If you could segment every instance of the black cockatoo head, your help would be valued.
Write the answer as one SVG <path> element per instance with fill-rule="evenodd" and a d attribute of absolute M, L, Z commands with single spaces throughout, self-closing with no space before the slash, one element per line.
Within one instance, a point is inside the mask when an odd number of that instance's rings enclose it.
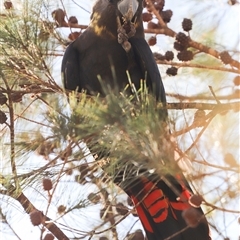
<path fill-rule="evenodd" d="M 128 22 L 134 23 L 135 25 L 136 32 L 135 36 L 143 37 L 142 11 L 143 7 L 142 4 L 143 0 L 97 0 L 93 8 L 91 19 L 90 27 L 94 30 L 97 35 L 106 34 L 109 36 L 116 38 L 117 36 L 118 22 L 118 18 L 122 24 Z"/>

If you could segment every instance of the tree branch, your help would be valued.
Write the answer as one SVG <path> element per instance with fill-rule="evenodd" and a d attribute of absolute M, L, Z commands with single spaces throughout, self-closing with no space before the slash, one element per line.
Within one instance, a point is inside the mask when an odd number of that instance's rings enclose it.
<path fill-rule="evenodd" d="M 168 65 L 180 67 L 200 68 L 201 69 L 213 70 L 227 72 L 231 72 L 233 73 L 240 74 L 240 69 L 226 68 L 228 67 L 211 66 L 204 65 L 188 62 L 175 62 L 163 60 L 156 60 L 157 64 L 166 65 Z"/>
<path fill-rule="evenodd" d="M 194 109 L 209 110 L 213 110 L 213 109 L 219 112 L 219 113 L 224 111 L 233 110 L 239 111 L 240 109 L 240 102 L 226 103 L 218 104 L 204 103 L 200 103 L 182 102 L 180 103 L 167 103 L 166 108 L 169 109 L 181 110 L 186 109 Z M 161 105 L 163 104 L 159 104 L 160 109 L 162 107 Z"/>
<path fill-rule="evenodd" d="M 34 210 L 38 210 L 29 200 L 22 192 L 19 193 L 18 189 L 17 189 L 5 179 L 3 175 L 0 174 L 0 182 L 7 190 L 8 197 L 9 196 L 13 198 L 19 202 L 27 213 L 29 214 Z M 53 220 L 46 216 L 44 216 L 45 220 L 50 223 L 48 223 L 45 225 L 44 226 L 59 240 L 69 240 L 69 239 L 58 227 L 54 222 L 53 224 Z"/>

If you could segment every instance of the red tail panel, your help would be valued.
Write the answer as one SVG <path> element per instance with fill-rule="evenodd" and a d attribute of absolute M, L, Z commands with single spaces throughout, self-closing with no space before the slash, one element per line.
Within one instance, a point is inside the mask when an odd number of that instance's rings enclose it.
<path fill-rule="evenodd" d="M 145 213 L 145 212 L 142 206 L 134 196 L 132 196 L 132 199 L 136 208 L 138 215 L 143 225 L 144 229 L 148 231 L 149 232 L 153 233 L 154 232 L 150 222 L 149 221 L 148 215 L 147 217 Z"/>
<path fill-rule="evenodd" d="M 173 190 L 161 180 L 156 183 L 145 177 L 142 177 L 137 180 L 139 180 L 128 192 L 134 203 L 140 219 L 146 232 L 148 240 L 163 240 L 167 239 L 176 240 L 210 240 L 208 224 L 205 218 L 199 224 L 196 228 L 190 228 L 186 223 L 182 216 L 183 211 L 191 207 L 188 202 L 191 195 L 190 191 L 188 191 L 184 185 L 183 186 L 184 181 L 177 181 L 172 176 L 170 179 L 172 184 L 177 191 Z M 202 209 L 198 208 L 198 211 L 203 215 Z M 179 196 L 175 194 L 178 190 Z"/>

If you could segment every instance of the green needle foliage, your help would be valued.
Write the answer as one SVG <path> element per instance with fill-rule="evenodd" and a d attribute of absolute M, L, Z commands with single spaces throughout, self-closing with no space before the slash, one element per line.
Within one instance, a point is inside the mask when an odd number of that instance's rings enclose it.
<path fill-rule="evenodd" d="M 64 220 L 70 238 L 80 239 L 85 238 L 100 239 L 95 230 L 110 234 L 108 239 L 125 239 L 133 225 L 117 237 L 115 230 L 119 215 L 114 209 L 119 202 L 127 208 L 122 196 L 125 194 L 113 182 L 123 189 L 134 182 L 134 177 L 154 173 L 164 179 L 165 174 L 174 174 L 180 170 L 177 163 L 184 163 L 187 167 L 184 172 L 194 191 L 204 197 L 205 203 L 202 207 L 212 227 L 212 231 L 220 239 L 226 239 L 232 231 L 232 224 L 236 226 L 239 213 L 238 209 L 239 163 L 238 159 L 239 139 L 239 108 L 235 107 L 239 102 L 239 65 L 236 60 L 238 52 L 230 45 L 219 47 L 215 42 L 221 43 L 215 36 L 215 30 L 221 30 L 217 17 L 224 16 L 222 10 L 231 11 L 237 4 L 225 9 L 221 8 L 213 21 L 218 23 L 217 27 L 202 21 L 198 23 L 197 15 L 193 19 L 193 28 L 190 33 L 186 33 L 193 41 L 190 49 L 193 53 L 193 60 L 179 61 L 176 56 L 181 51 L 174 49 L 174 44 L 170 44 L 163 50 L 168 52 L 166 60 L 159 63 L 167 94 L 169 113 L 169 120 L 166 120 L 166 108 L 149 93 L 143 80 L 140 90 L 136 90 L 129 79 L 129 84 L 122 92 L 104 84 L 104 79 L 100 80 L 105 96 L 90 96 L 85 93 L 65 93 L 59 80 L 61 74 L 58 65 L 69 41 L 60 36 L 64 27 L 51 14 L 53 1 L 32 0 L 24 2 L 22 13 L 13 0 L 15 15 L 10 11 L 6 14 L 0 16 L 0 73 L 0 152 L 2 153 L 0 217 L 9 221 L 9 225 L 16 233 L 15 222 L 24 218 L 22 206 L 29 215 L 41 203 L 41 208 L 37 213 L 43 213 L 46 217 L 55 212 L 50 225 L 42 225 L 39 229 L 39 236 L 46 234 L 46 227 Z M 89 206 L 99 207 L 100 219 L 95 219 L 82 226 L 82 217 L 89 216 Z M 228 50 L 232 60 L 230 64 L 226 64 L 218 57 Z M 44 190 L 42 182 L 45 178 L 52 181 L 52 190 L 48 191 Z M 169 77 L 164 74 L 164 65 L 174 69 L 175 77 Z M 73 28 L 68 28 L 69 33 L 79 35 L 87 27 L 79 24 L 79 32 L 72 32 Z M 55 10 L 66 12 L 69 19 L 71 14 L 66 2 L 64 8 Z M 211 42 L 205 42 L 210 36 L 207 30 L 209 26 L 212 33 Z M 61 232 L 56 239 L 67 239 Z M 171 120 L 171 131 L 176 138 L 174 140 L 168 128 Z M 26 227 L 24 234 L 28 234 L 33 229 Z M 25 191 L 35 197 L 28 200 Z M 182 29 L 176 26 L 174 32 L 182 32 Z M 216 110 L 206 105 L 216 104 Z M 207 31 L 199 31 L 200 24 Z M 152 36 L 156 36 L 156 29 L 152 29 Z M 107 222 L 111 223 L 111 228 L 105 228 Z M 165 34 L 173 43 L 175 39 Z M 165 33 L 159 28 L 159 36 Z M 22 207 L 16 207 L 16 202 L 20 203 Z M 179 154 L 176 162 L 175 151 Z M 64 230 L 60 224 L 58 230 Z M 236 43 L 239 37 L 236 33 Z M 208 89 L 210 84 L 212 92 Z"/>
<path fill-rule="evenodd" d="M 78 94 L 77 98 L 75 93 L 71 93 L 69 97 L 69 102 L 72 110 L 69 118 L 67 124 L 70 139 L 86 142 L 93 155 L 97 155 L 96 160 L 112 178 L 119 177 L 118 172 L 124 172 L 126 179 L 128 176 L 133 177 L 133 170 L 136 174 L 141 169 L 156 169 L 159 174 L 165 174 L 173 171 L 176 166 L 173 156 L 174 145 L 170 140 L 167 123 L 162 117 L 166 113 L 165 109 L 157 107 L 157 103 L 154 97 L 147 92 L 144 82 L 141 89 L 133 95 L 127 95 L 128 85 L 124 92 L 119 93 L 102 85 L 104 89 L 106 97 L 94 96 L 88 96 L 84 93 Z"/>

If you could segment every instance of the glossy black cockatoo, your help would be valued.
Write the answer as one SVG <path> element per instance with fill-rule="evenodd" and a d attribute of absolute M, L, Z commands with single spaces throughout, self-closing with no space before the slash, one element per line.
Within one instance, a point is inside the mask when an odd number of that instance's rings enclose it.
<path fill-rule="evenodd" d="M 66 90 L 80 91 L 84 90 L 90 94 L 105 94 L 99 81 L 99 75 L 104 83 L 113 88 L 117 86 L 119 90 L 123 89 L 129 82 L 129 77 L 137 90 L 140 86 L 140 81 L 145 79 L 149 92 L 156 96 L 156 100 L 165 104 L 166 100 L 165 92 L 159 71 L 150 48 L 144 38 L 144 31 L 142 19 L 143 0 L 97 0 L 94 6 L 89 27 L 73 42 L 66 49 L 62 62 L 62 73 L 64 82 L 64 86 Z M 133 201 L 145 231 L 148 240 L 164 240 L 168 239 L 177 240 L 207 240 L 211 239 L 209 235 L 209 228 L 201 208 L 193 208 L 194 212 L 188 201 L 192 193 L 189 185 L 181 173 L 175 176 L 168 174 L 163 177 L 156 174 L 145 175 L 134 176 L 131 185 L 120 184 L 119 177 L 115 177 L 115 182 L 120 185 Z M 164 119 L 168 115 L 163 110 Z"/>

